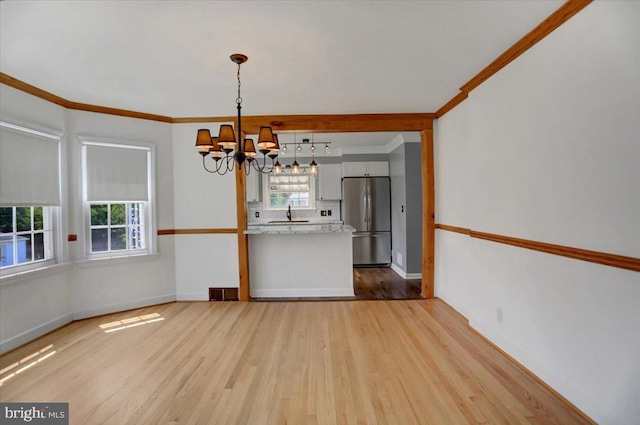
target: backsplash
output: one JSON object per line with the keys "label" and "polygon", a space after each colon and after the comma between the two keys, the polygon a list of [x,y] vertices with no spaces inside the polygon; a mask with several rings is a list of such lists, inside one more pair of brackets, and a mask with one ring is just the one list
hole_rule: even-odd
{"label": "backsplash", "polygon": [[[309,220],[310,223],[334,223],[341,222],[340,211],[340,201],[330,200],[332,201],[316,200],[316,210],[292,210],[292,220]],[[271,221],[276,220],[287,220],[286,214],[286,210],[268,210],[263,208],[262,202],[248,202],[247,215],[248,213],[248,225],[256,225],[267,224]],[[331,215],[322,216],[320,211],[330,211]],[[259,219],[254,216],[257,211],[259,214]]]}

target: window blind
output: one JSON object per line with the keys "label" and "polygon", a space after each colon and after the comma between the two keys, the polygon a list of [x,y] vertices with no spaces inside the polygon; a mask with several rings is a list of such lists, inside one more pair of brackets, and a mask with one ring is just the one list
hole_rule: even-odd
{"label": "window blind", "polygon": [[55,136],[0,122],[0,206],[57,206],[61,205],[60,194],[60,139]]}
{"label": "window blind", "polygon": [[85,144],[85,172],[87,196],[87,201],[92,202],[149,201],[149,184],[148,180],[150,148],[128,147],[120,145]]}

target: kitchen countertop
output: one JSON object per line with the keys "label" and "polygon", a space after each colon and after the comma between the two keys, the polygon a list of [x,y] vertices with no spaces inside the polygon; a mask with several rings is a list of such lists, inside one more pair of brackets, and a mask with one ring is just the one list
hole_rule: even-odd
{"label": "kitchen countertop", "polygon": [[243,232],[248,235],[271,234],[298,234],[321,233],[353,233],[355,230],[352,226],[340,224],[302,224],[286,225],[275,225],[273,224],[257,226],[251,226]]}

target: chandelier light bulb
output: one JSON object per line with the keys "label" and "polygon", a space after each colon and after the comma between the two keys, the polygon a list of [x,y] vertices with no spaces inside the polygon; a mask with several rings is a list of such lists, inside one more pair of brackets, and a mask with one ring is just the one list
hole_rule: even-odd
{"label": "chandelier light bulb", "polygon": [[298,145],[296,149],[298,153],[301,153],[302,151],[302,146],[300,145]]}
{"label": "chandelier light bulb", "polygon": [[325,144],[325,152],[326,154],[330,154],[331,152],[330,148],[329,148],[328,144]]}

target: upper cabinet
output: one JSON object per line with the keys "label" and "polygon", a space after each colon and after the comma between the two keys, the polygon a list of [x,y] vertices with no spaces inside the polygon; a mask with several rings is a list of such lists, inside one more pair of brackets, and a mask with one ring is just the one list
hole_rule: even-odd
{"label": "upper cabinet", "polygon": [[260,201],[260,177],[259,173],[254,170],[246,177],[246,200],[249,202]]}
{"label": "upper cabinet", "polygon": [[342,162],[342,171],[343,177],[383,176],[389,176],[389,163],[386,161],[371,161],[367,162]]}
{"label": "upper cabinet", "polygon": [[319,166],[318,179],[318,186],[319,190],[318,199],[323,200],[341,200],[341,188],[342,166],[339,164],[323,164]]}

